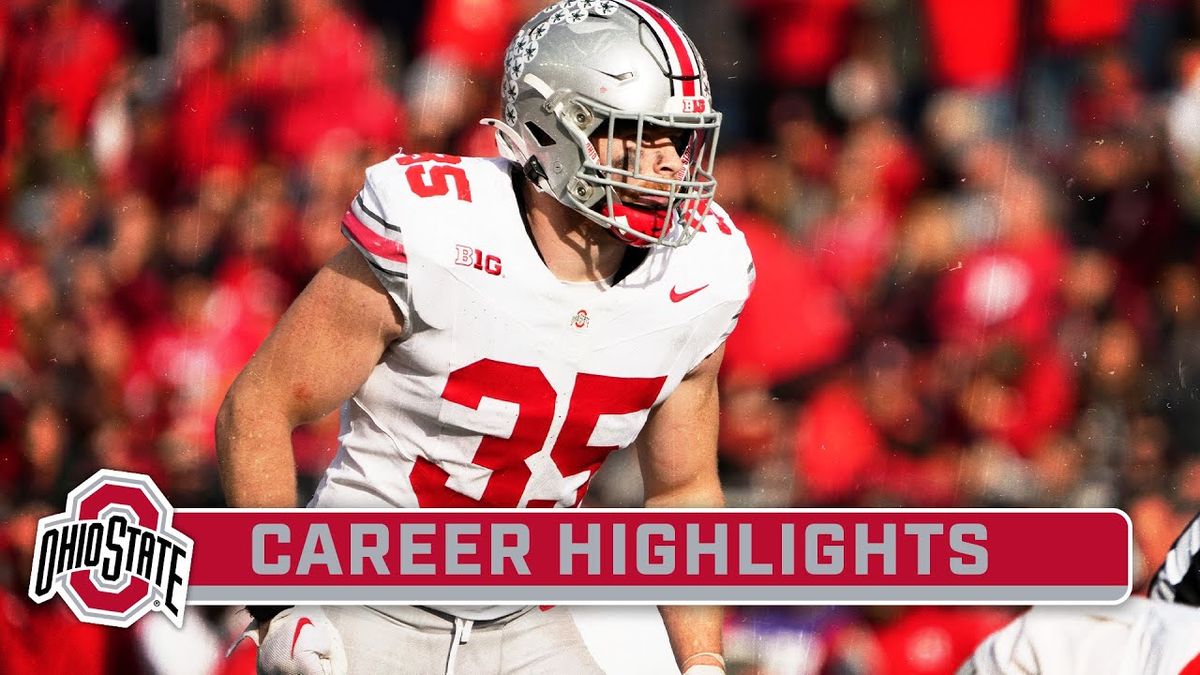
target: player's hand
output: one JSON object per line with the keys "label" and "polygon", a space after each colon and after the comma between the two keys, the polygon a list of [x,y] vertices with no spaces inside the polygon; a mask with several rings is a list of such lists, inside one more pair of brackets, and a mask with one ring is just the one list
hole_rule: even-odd
{"label": "player's hand", "polygon": [[251,621],[243,635],[258,644],[257,672],[261,675],[348,675],[348,668],[344,647],[340,636],[320,607],[301,606],[288,608],[271,618],[265,627],[259,626],[257,621]]}

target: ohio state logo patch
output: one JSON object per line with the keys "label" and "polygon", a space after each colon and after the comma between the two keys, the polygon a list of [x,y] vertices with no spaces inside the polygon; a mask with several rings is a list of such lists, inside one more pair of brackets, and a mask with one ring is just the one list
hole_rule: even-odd
{"label": "ohio state logo patch", "polygon": [[65,513],[40,519],[28,594],[39,604],[59,594],[82,622],[127,628],[151,610],[162,612],[176,626],[181,628],[194,542],[172,527],[173,509],[152,480],[146,475],[101,469],[69,494]]}

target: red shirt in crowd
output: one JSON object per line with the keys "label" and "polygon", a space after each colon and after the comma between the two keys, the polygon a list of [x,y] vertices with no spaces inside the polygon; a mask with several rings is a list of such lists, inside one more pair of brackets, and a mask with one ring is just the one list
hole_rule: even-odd
{"label": "red shirt in crowd", "polygon": [[727,340],[724,361],[725,372],[755,377],[769,384],[782,382],[834,362],[848,348],[851,327],[836,291],[822,278],[813,262],[801,249],[790,242],[780,228],[760,218],[738,214],[732,216],[745,235],[754,259],[757,277],[755,287],[739,319],[738,328]]}
{"label": "red shirt in crowd", "polygon": [[795,468],[798,483],[803,486],[800,496],[807,505],[841,505],[863,494],[879,475],[888,457],[883,438],[870,419],[862,404],[862,392],[849,381],[836,380],[816,391],[804,405],[797,421]]}
{"label": "red shirt in crowd", "polygon": [[966,2],[959,0],[925,0],[928,28],[927,32],[931,58],[930,64],[937,84],[954,88],[990,90],[1004,87],[1013,84],[1020,39],[1019,23],[1020,3],[1016,0],[977,0]]}
{"label": "red shirt in crowd", "polygon": [[422,42],[428,54],[460,64],[473,72],[494,75],[498,74],[503,63],[503,55],[512,36],[514,21],[518,19],[513,4],[491,0],[432,0],[422,28]]}
{"label": "red shirt in crowd", "polygon": [[344,128],[354,132],[371,147],[397,147],[403,123],[400,103],[376,78],[376,72],[382,69],[374,39],[358,21],[340,9],[331,8],[307,19],[309,23],[297,27],[280,42],[267,49],[252,66],[247,95],[264,105],[269,116],[268,129],[273,150],[290,160],[307,160],[328,132]]}
{"label": "red shirt in crowd", "polygon": [[1110,41],[1119,38],[1124,32],[1129,21],[1133,3],[1129,0],[1046,0],[1045,5],[1045,26],[1046,36],[1051,44],[1063,46],[1080,46]]}
{"label": "red shirt in crowd", "polygon": [[934,322],[942,340],[971,346],[996,337],[1011,337],[1026,345],[1040,345],[1050,338],[1062,314],[1060,291],[1062,276],[1066,261],[1066,248],[1059,236],[1039,235],[1019,243],[990,246],[975,252],[964,260],[961,268],[949,271],[942,275],[936,297]]}
{"label": "red shirt in crowd", "polygon": [[236,80],[222,65],[228,56],[227,36],[218,24],[210,22],[191,27],[180,42],[177,60],[181,71],[178,86],[171,105],[170,119],[172,127],[173,151],[176,155],[175,166],[186,183],[193,184],[208,170],[217,166],[228,166],[248,171],[254,161],[252,140],[240,123],[242,97],[247,94],[240,89]]}
{"label": "red shirt in crowd", "polygon": [[133,632],[83,623],[58,599],[37,606],[7,589],[0,589],[0,671],[8,675],[107,675],[113,672],[134,675],[141,672],[132,641]]}
{"label": "red shirt in crowd", "polygon": [[844,55],[847,48],[855,4],[854,0],[809,0],[801,3],[791,0],[743,0],[743,6],[758,16],[760,29],[759,52],[760,71],[779,86],[823,86],[833,69]]}
{"label": "red shirt in crowd", "polygon": [[107,17],[76,2],[58,2],[45,9],[10,10],[0,27],[8,29],[3,46],[4,77],[0,79],[4,90],[6,143],[19,144],[27,126],[31,100],[37,97],[59,111],[62,127],[55,130],[67,135],[71,145],[82,140],[93,106],[125,49],[121,34]]}

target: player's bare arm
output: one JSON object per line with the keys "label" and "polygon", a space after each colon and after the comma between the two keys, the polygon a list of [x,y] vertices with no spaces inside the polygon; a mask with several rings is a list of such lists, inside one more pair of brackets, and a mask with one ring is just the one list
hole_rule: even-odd
{"label": "player's bare arm", "polygon": [[236,379],[222,404],[217,420],[217,448],[223,486],[228,504],[235,507],[293,507],[297,503],[296,474],[290,435],[295,427],[326,415],[361,386],[389,343],[401,336],[402,318],[361,255],[349,245],[323,267],[278,322],[277,326]]}
{"label": "player's bare arm", "polygon": [[653,508],[676,507],[720,507],[725,504],[717,472],[718,397],[717,375],[723,355],[722,346],[684,378],[676,390],[650,416],[639,440],[639,458],[645,486],[645,506]]}
{"label": "player's bare arm", "polygon": [[[687,376],[675,391],[650,417],[639,442],[639,457],[645,488],[645,506],[650,507],[722,507],[724,500],[717,472],[718,397],[717,375],[723,355],[723,345]],[[722,609],[718,607],[692,606],[662,606],[660,610],[677,661],[683,670],[701,665],[724,666],[718,656],[722,650]]]}

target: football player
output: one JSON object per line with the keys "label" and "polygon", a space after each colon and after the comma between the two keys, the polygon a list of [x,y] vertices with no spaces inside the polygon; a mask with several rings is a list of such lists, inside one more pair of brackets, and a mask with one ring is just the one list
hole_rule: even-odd
{"label": "football player", "polygon": [[1149,597],[1131,597],[1119,606],[1090,608],[1036,607],[986,639],[968,662],[960,668],[957,675],[1100,674],[1129,675],[1200,675],[1200,556],[1200,516],[1196,516],[1178,537],[1149,585]]}
{"label": "football player", "polygon": [[[724,504],[716,469],[717,375],[724,346],[753,284],[753,265],[742,234],[714,202],[713,160],[721,116],[713,108],[703,62],[690,40],[664,12],[640,0],[574,0],[547,7],[522,26],[505,54],[502,119],[483,120],[496,129],[500,159],[401,153],[367,170],[365,184],[341,223],[349,244],[314,277],[231,387],[218,418],[218,449],[226,498],[235,507],[292,507],[297,500],[290,431],[342,404],[340,446],[309,507],[576,507],[609,451],[637,443],[647,507],[712,507]],[[406,607],[253,608],[260,671],[270,673],[350,672],[600,673],[566,609],[500,606]],[[722,673],[720,609],[707,607],[663,607],[660,612],[679,667],[689,675]]]}
{"label": "football player", "polygon": [[1143,597],[1131,597],[1121,605],[1110,607],[1035,607],[986,639],[978,648],[970,660],[960,668],[957,675],[1200,675],[1200,609]]}

